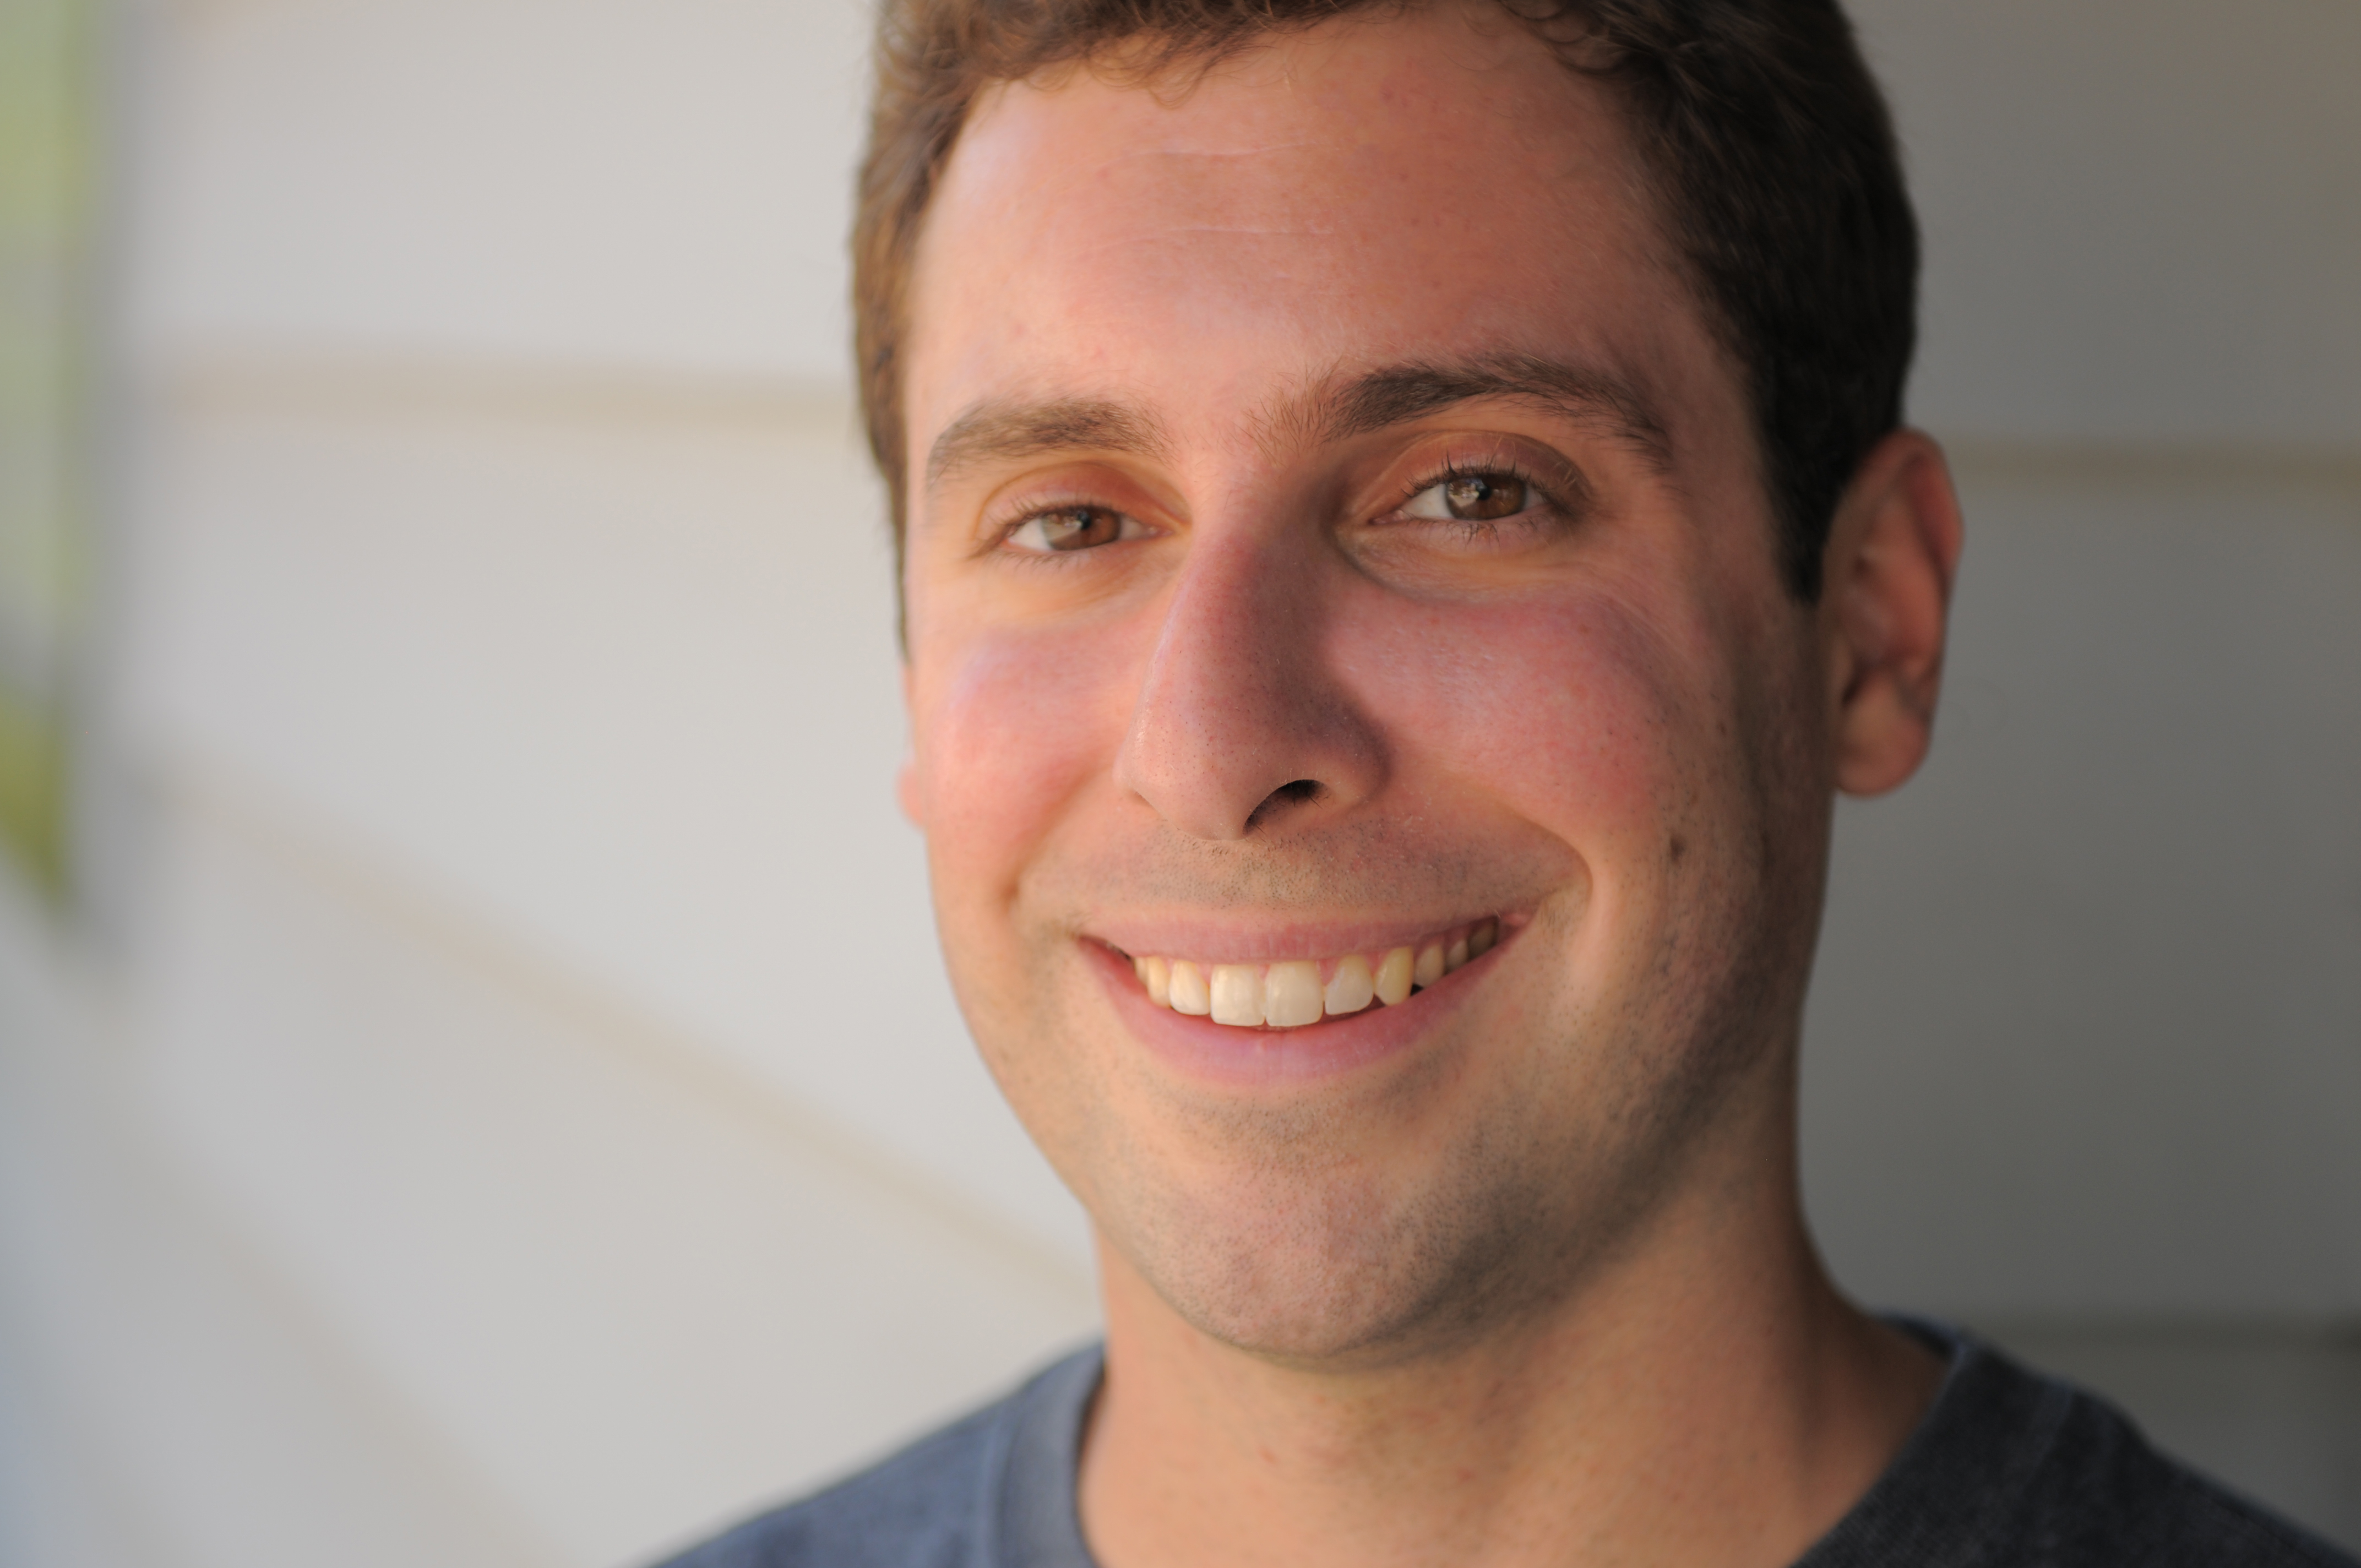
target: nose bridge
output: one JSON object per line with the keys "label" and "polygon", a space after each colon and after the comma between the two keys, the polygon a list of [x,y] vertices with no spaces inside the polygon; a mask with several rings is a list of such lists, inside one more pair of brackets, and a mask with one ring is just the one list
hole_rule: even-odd
{"label": "nose bridge", "polygon": [[1186,834],[1213,839],[1239,839],[1282,817],[1347,805],[1375,791],[1383,768],[1380,739],[1323,659],[1321,565],[1301,536],[1284,531],[1200,531],[1172,592],[1117,761],[1117,781]]}

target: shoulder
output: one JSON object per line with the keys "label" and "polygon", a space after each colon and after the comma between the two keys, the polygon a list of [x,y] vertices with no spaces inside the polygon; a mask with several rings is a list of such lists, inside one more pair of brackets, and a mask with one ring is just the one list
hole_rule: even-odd
{"label": "shoulder", "polygon": [[2092,1395],[2070,1389],[2048,1461],[2031,1477],[2012,1536],[2023,1561],[2058,1564],[2059,1568],[2103,1568],[2136,1563],[2145,1568],[2196,1568],[2235,1564],[2264,1568],[2360,1568],[2350,1556],[2154,1449],[2124,1414]]}
{"label": "shoulder", "polygon": [[1888,1560],[1964,1568],[2361,1568],[2352,1558],[2153,1449],[2127,1416],[2094,1395],[2026,1368],[1971,1336],[1922,1323],[1905,1325],[1950,1351],[1951,1369],[1933,1409],[1886,1475],[1847,1519],[1804,1560],[1808,1568],[1837,1568]]}
{"label": "shoulder", "polygon": [[757,1516],[664,1563],[660,1568],[988,1568],[998,1557],[992,1540],[1003,1514],[1011,1452],[1049,1410],[1087,1396],[1097,1376],[1098,1353],[1094,1347],[1055,1364],[1012,1394],[920,1439],[878,1464],[801,1500]]}
{"label": "shoulder", "polygon": [[798,1501],[752,1519],[663,1564],[663,1568],[802,1568],[807,1565],[849,1568],[969,1568],[977,1502],[985,1486],[1006,1401],[984,1409],[912,1444],[876,1465]]}

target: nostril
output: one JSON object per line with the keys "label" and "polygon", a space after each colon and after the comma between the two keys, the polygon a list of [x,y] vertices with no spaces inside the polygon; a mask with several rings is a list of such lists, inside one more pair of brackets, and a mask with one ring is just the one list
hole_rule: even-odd
{"label": "nostril", "polygon": [[1250,831],[1290,806],[1312,802],[1323,793],[1323,786],[1314,780],[1299,779],[1279,786],[1264,798],[1248,818],[1246,827]]}

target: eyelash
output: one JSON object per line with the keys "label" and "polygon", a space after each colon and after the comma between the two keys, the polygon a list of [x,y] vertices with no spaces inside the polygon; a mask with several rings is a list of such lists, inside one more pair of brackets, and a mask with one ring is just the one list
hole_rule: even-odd
{"label": "eyelash", "polygon": [[[1471,477],[1509,478],[1527,487],[1531,498],[1525,511],[1503,519],[1449,520],[1462,539],[1473,541],[1498,534],[1502,523],[1515,523],[1534,514],[1562,514],[1565,509],[1554,493],[1533,475],[1529,466],[1509,456],[1471,461],[1455,456],[1401,488],[1389,508],[1371,522],[1380,523],[1395,517],[1416,497],[1435,487]],[[1072,565],[1096,551],[1052,552],[1014,549],[1008,543],[1019,530],[1047,514],[1086,507],[1108,510],[1128,517],[1118,509],[1077,496],[1032,501],[1022,513],[992,530],[984,550],[1016,557],[1029,565],[1056,567]],[[1430,525],[1445,520],[1417,519],[1410,521]]]}
{"label": "eyelash", "polygon": [[1064,567],[1098,552],[1094,550],[1062,552],[1016,548],[1010,543],[1017,532],[1030,523],[1053,513],[1087,509],[1109,512],[1136,522],[1140,521],[1115,506],[1078,497],[1031,499],[1021,512],[1000,525],[990,528],[979,554],[996,554],[1030,566]]}
{"label": "eyelash", "polygon": [[[1524,511],[1501,519],[1449,520],[1462,538],[1471,541],[1498,533],[1500,524],[1521,522],[1533,513],[1562,514],[1565,509],[1554,492],[1532,474],[1528,466],[1509,456],[1469,462],[1458,457],[1447,458],[1441,467],[1405,486],[1387,511],[1373,521],[1382,522],[1400,515],[1402,509],[1424,491],[1465,478],[1510,478],[1528,488],[1529,502]],[[1446,520],[1420,518],[1408,521],[1431,526]]]}

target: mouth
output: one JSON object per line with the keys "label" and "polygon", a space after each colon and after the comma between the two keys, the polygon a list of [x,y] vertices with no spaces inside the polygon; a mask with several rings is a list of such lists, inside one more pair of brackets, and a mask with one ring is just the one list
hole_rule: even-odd
{"label": "mouth", "polygon": [[1290,1030],[1378,1007],[1395,1006],[1488,952],[1501,939],[1501,920],[1495,916],[1430,934],[1413,942],[1326,956],[1261,962],[1218,962],[1164,955],[1126,955],[1150,1004],[1238,1029]]}

